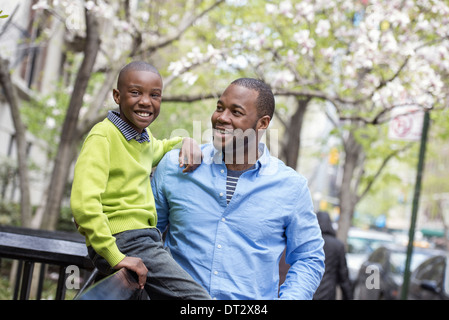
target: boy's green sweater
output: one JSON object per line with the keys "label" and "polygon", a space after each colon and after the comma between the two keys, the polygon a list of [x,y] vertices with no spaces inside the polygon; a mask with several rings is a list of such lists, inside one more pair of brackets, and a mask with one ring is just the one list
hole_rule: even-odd
{"label": "boy's green sweater", "polygon": [[134,139],[127,141],[119,129],[110,120],[106,119],[93,127],[85,140],[76,164],[75,169],[71,195],[71,207],[75,220],[79,226],[79,232],[85,236],[87,246],[91,245],[98,254],[107,260],[112,267],[119,263],[125,256],[118,248],[115,242],[114,234],[128,230],[156,227],[157,217],[150,179],[150,174],[153,167],[157,165],[164,155],[183,139],[179,137],[168,140],[156,140],[147,128],[150,142],[140,143]]}

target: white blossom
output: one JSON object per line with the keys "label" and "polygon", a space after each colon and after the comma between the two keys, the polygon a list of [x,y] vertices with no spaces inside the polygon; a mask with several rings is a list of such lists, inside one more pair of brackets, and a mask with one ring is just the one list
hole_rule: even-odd
{"label": "white blossom", "polygon": [[326,48],[322,48],[320,51],[323,56],[326,60],[331,61],[333,59],[336,52],[334,48],[333,47],[330,47]]}
{"label": "white blossom", "polygon": [[213,45],[209,44],[207,47],[207,57],[214,59],[220,59],[221,57],[221,51],[213,47]]}
{"label": "white blossom", "polygon": [[397,52],[399,47],[398,46],[397,42],[392,32],[386,32],[381,38],[381,42],[382,48],[381,48],[384,52],[391,53]]}
{"label": "white blossom", "polygon": [[295,63],[299,60],[299,56],[296,54],[295,53],[292,49],[289,49],[287,53],[287,62],[291,64]]}
{"label": "white blossom", "polygon": [[268,3],[265,5],[265,9],[268,14],[277,14],[278,10],[277,11],[277,6],[274,4]]}
{"label": "white blossom", "polygon": [[285,69],[283,70],[278,72],[274,75],[274,79],[272,81],[272,85],[275,87],[283,87],[294,80],[294,74],[290,71]]}
{"label": "white blossom", "polygon": [[149,12],[145,11],[141,11],[140,13],[139,11],[140,19],[144,22],[148,22],[150,18],[150,16]]}
{"label": "white blossom", "polygon": [[315,16],[315,13],[313,5],[307,1],[302,1],[294,6],[297,12],[295,19],[298,21],[302,20],[304,17],[307,21],[312,22]]}
{"label": "white blossom", "polygon": [[329,35],[329,31],[331,27],[330,23],[328,20],[324,19],[318,21],[315,31],[318,37],[326,37]]}
{"label": "white blossom", "polygon": [[299,45],[301,54],[305,54],[310,53],[313,48],[315,45],[315,41],[314,39],[309,37],[311,31],[307,30],[300,30],[293,35],[293,37],[298,44]]}
{"label": "white blossom", "polygon": [[182,62],[180,61],[179,61],[170,62],[170,63],[168,67],[168,71],[170,71],[174,76],[178,76],[184,68],[184,66]]}
{"label": "white blossom", "polygon": [[186,55],[190,60],[193,63],[197,63],[201,61],[203,57],[203,55],[201,52],[200,48],[196,46],[197,47],[193,47],[191,51]]}
{"label": "white blossom", "polygon": [[30,8],[33,10],[48,9],[50,8],[48,4],[48,1],[46,0],[40,0]]}
{"label": "white blossom", "polygon": [[254,49],[253,50],[257,51],[261,50],[266,40],[264,35],[258,35],[260,36],[255,36],[251,38],[250,37],[249,43],[248,41],[250,47]]}
{"label": "white blossom", "polygon": [[181,77],[182,81],[186,83],[191,86],[197,81],[198,77],[198,75],[194,74],[191,72],[185,72]]}
{"label": "white blossom", "polygon": [[56,126],[56,122],[54,118],[48,117],[45,122],[46,127],[50,129],[54,129]]}
{"label": "white blossom", "polygon": [[231,36],[231,33],[225,28],[220,28],[216,33],[215,35],[218,40],[223,41],[227,39]]}
{"label": "white blossom", "polygon": [[96,6],[95,2],[93,1],[87,1],[84,6],[86,6],[84,7],[88,10],[91,10],[95,8]]}
{"label": "white blossom", "polygon": [[288,1],[282,1],[279,5],[279,13],[283,14],[284,15],[289,18],[292,18],[293,16],[292,11],[293,7],[290,1],[286,0]]}
{"label": "white blossom", "polygon": [[46,104],[50,107],[55,107],[57,103],[56,99],[53,97],[49,98],[46,102]]}
{"label": "white blossom", "polygon": [[279,48],[283,46],[283,41],[280,39],[276,39],[275,41],[274,39],[273,46],[275,48]]}

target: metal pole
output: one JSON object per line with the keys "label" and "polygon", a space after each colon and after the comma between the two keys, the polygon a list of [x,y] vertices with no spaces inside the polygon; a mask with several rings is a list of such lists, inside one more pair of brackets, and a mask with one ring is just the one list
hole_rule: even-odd
{"label": "metal pole", "polygon": [[426,147],[427,139],[427,135],[429,127],[429,117],[430,119],[429,111],[425,110],[421,138],[419,156],[415,186],[412,208],[412,213],[410,226],[409,233],[409,240],[407,250],[407,254],[402,288],[401,293],[401,300],[407,300],[408,290],[410,278],[410,269],[411,259],[413,251],[413,247],[415,228],[419,203],[421,184],[423,169]]}

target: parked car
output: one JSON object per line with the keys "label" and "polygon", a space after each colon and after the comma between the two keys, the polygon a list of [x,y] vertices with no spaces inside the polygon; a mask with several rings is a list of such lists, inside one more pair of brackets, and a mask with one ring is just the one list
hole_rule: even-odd
{"label": "parked car", "polygon": [[408,299],[413,300],[449,300],[449,257],[447,253],[446,254],[438,255],[430,258],[420,264],[411,275],[410,280],[408,296]]}
{"label": "parked car", "polygon": [[[374,251],[362,265],[359,271],[358,276],[354,285],[354,298],[360,300],[378,300],[382,299],[389,300],[399,299],[405,267],[407,247],[394,244],[381,246]],[[411,273],[415,270],[417,266],[427,259],[441,253],[440,251],[415,247],[413,251],[410,268]]]}
{"label": "parked car", "polygon": [[346,256],[346,259],[349,273],[349,277],[352,283],[354,283],[357,277],[360,268],[362,264],[374,250],[383,245],[394,242],[395,238],[394,236],[388,233],[375,230],[367,230],[356,228],[350,228],[347,239],[348,249]]}

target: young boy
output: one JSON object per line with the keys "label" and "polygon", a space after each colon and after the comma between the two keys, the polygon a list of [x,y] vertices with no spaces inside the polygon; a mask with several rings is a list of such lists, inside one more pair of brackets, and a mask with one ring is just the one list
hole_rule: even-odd
{"label": "young boy", "polygon": [[[117,83],[117,89],[113,89],[113,97],[121,112],[110,111],[107,118],[93,127],[85,140],[76,164],[71,196],[71,208],[80,233],[85,236],[89,254],[95,266],[103,273],[110,273],[115,269],[126,268],[137,273],[140,289],[145,288],[151,299],[210,299],[208,293],[187,274],[173,259],[163,246],[160,231],[155,227],[157,218],[153,194],[151,189],[150,178],[152,167],[157,165],[164,155],[183,139],[156,140],[147,128],[159,115],[162,91],[162,79],[156,68],[144,62],[136,61],[127,65],[120,71]],[[192,147],[194,140],[185,138],[181,151],[185,155],[180,157],[180,167],[186,165],[184,172],[194,170],[201,152],[198,146]]]}

